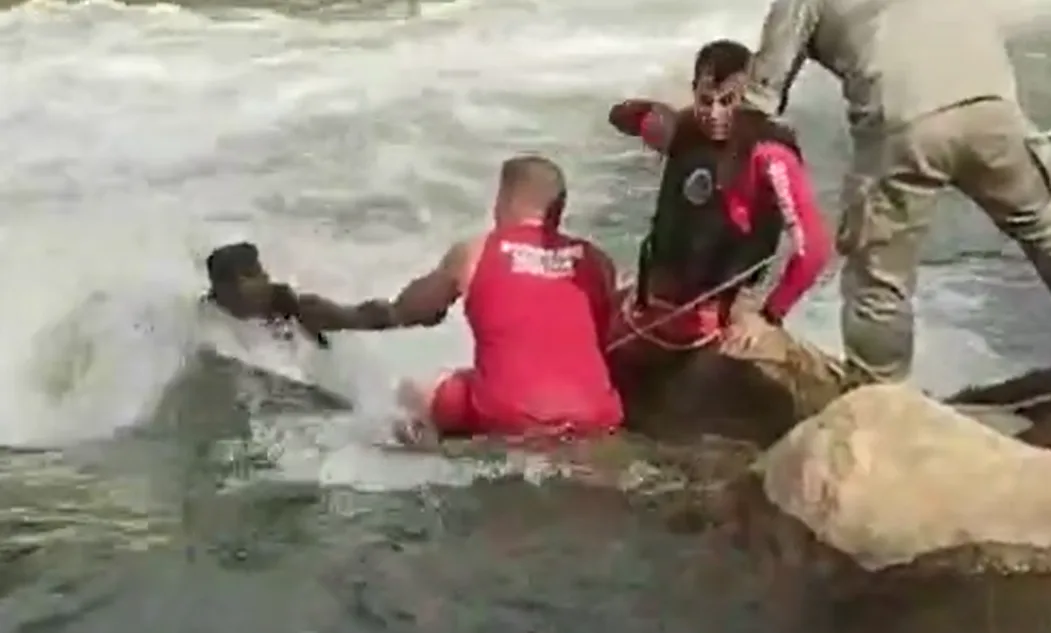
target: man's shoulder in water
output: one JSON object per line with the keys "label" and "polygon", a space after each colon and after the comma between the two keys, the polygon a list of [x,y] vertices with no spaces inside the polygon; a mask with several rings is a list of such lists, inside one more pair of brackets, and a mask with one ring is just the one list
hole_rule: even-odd
{"label": "man's shoulder in water", "polygon": [[197,352],[197,370],[221,382],[227,378],[236,378],[235,390],[246,386],[261,397],[258,403],[263,410],[312,412],[353,409],[353,403],[349,398],[295,376],[288,375],[262,361],[257,364],[252,362],[253,351],[282,351],[290,352],[289,363],[295,364],[298,355],[291,353],[305,345],[307,353],[327,353],[329,341],[323,333],[306,325],[298,319],[297,295],[290,286],[272,282],[260,259],[257,246],[246,241],[221,246],[213,250],[206,260],[209,288],[198,300],[198,315],[203,326],[201,345]]}

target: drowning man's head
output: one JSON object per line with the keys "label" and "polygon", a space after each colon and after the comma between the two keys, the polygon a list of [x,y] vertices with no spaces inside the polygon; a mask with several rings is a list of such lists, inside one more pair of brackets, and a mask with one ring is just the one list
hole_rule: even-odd
{"label": "drowning man's head", "polygon": [[[221,246],[213,250],[206,260],[206,265],[210,288],[206,298],[228,314],[239,319],[264,319],[272,323],[276,323],[301,320],[299,300],[294,290],[289,285],[272,283],[269,275],[261,264],[258,247],[248,242],[239,242]],[[310,335],[316,339],[318,345],[326,349],[329,345],[328,340],[322,332],[306,328]]]}
{"label": "drowning man's head", "polygon": [[239,242],[218,247],[211,252],[205,262],[210,284],[208,297],[224,310],[237,318],[270,317],[272,312],[273,292],[269,276],[260,262],[258,247],[248,242]]}

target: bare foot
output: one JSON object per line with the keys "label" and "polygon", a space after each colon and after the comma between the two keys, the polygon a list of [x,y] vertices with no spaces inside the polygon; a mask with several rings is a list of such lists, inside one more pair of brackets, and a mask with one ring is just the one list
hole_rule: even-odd
{"label": "bare foot", "polygon": [[409,419],[395,422],[392,429],[395,440],[404,446],[415,448],[435,448],[440,445],[437,431],[432,425],[422,421]]}

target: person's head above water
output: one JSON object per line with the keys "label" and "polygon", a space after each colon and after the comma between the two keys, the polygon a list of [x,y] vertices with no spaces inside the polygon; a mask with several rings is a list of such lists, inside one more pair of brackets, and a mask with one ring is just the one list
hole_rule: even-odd
{"label": "person's head above water", "polygon": [[[206,266],[210,287],[206,298],[230,315],[239,319],[265,319],[270,321],[294,319],[299,320],[300,310],[299,299],[291,287],[285,284],[273,283],[261,263],[258,248],[248,241],[223,245],[213,250],[206,259]],[[330,343],[323,333],[307,328],[320,347],[327,348]]]}
{"label": "person's head above water", "polygon": [[744,45],[733,40],[721,39],[706,44],[696,55],[692,82],[693,96],[693,114],[698,124],[706,136],[716,141],[725,140],[728,136],[734,113],[741,101],[747,69],[751,59],[751,51]]}
{"label": "person's head above water", "polygon": [[247,242],[239,242],[221,246],[213,250],[206,259],[206,266],[210,284],[209,298],[226,311],[239,318],[260,317],[268,316],[272,310],[273,298],[272,286],[269,276],[261,264],[258,249],[255,245]]}
{"label": "person's head above water", "polygon": [[494,208],[494,220],[498,225],[518,223],[533,220],[555,227],[560,223],[567,196],[566,181],[562,170],[551,160],[538,155],[519,155],[504,161],[500,169],[499,187]]}

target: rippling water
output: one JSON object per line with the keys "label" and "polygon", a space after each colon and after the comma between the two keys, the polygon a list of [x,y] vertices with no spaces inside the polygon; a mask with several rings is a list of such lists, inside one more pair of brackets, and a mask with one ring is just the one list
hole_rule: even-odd
{"label": "rippling water", "polygon": [[[184,365],[190,303],[202,286],[201,258],[218,240],[246,237],[258,242],[274,275],[347,300],[395,290],[409,275],[423,271],[451,238],[484,226],[497,164],[512,151],[544,150],[565,165],[571,180],[572,227],[599,237],[627,264],[651,203],[657,161],[606,128],[608,104],[633,93],[679,96],[692,53],[705,39],[728,35],[754,40],[762,2],[594,1],[313,2],[68,3],[36,0],[0,12],[0,142],[0,288],[8,299],[0,335],[0,444],[13,447],[0,456],[0,631],[296,631],[761,631],[752,575],[735,556],[695,536],[676,535],[614,493],[499,476],[508,464],[393,454],[376,449],[394,375],[423,375],[467,359],[469,349],[460,317],[437,331],[337,337],[335,351],[317,371],[358,385],[363,405],[354,413],[264,415],[197,395],[173,397],[168,385]],[[922,281],[919,380],[941,391],[1041,362],[1051,348],[1042,326],[1049,305],[1029,270],[974,210],[951,198],[940,208]],[[792,109],[831,216],[847,149],[835,85],[818,71],[806,73]],[[1026,103],[1039,121],[1051,126],[1051,46],[1039,21],[1013,42]],[[833,348],[838,344],[835,283],[830,279],[794,318],[792,327]],[[1034,14],[1032,3],[1008,14],[1018,24]]]}

